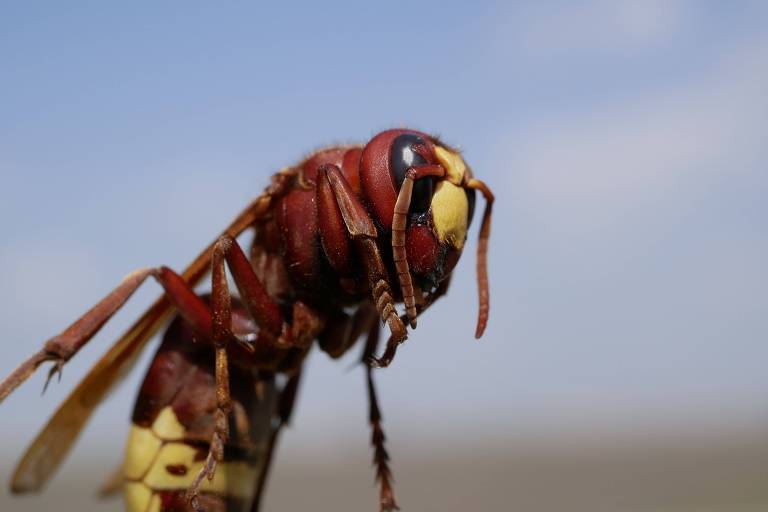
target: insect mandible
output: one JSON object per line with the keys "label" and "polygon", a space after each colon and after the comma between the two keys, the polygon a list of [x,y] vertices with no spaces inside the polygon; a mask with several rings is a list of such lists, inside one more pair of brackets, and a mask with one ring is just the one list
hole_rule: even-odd
{"label": "insect mandible", "polygon": [[[381,511],[397,510],[371,368],[388,366],[422,312],[448,291],[451,274],[463,250],[478,191],[486,198],[477,251],[479,311],[475,336],[480,338],[488,321],[489,299],[486,257],[494,196],[489,187],[476,178],[457,150],[424,133],[403,128],[381,132],[363,146],[335,146],[316,151],[298,164],[275,173],[270,184],[181,275],[164,266],[133,271],[107,296],[15,370],[0,385],[0,403],[44,362],[52,363],[46,385],[151,276],[165,292],[104,355],[60,407],[20,460],[13,477],[12,490],[18,493],[41,491],[68,453],[95,408],[133,364],[149,339],[175,314],[145,377],[135,407],[120,481],[128,511],[257,511],[279,432],[290,421],[304,359],[314,343],[333,358],[341,357],[364,335],[366,340],[361,355],[367,371],[369,413]],[[236,238],[248,228],[255,232],[249,255],[244,254]],[[211,295],[199,296],[192,290],[210,270],[212,285]],[[381,323],[390,334],[382,354],[377,356]],[[226,267],[237,287],[239,299],[229,292]],[[403,303],[405,312],[398,313],[397,304]]]}

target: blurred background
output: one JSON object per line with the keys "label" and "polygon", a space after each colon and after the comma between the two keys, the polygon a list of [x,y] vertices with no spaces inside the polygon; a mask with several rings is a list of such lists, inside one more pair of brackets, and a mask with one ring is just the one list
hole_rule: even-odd
{"label": "blurred background", "polygon": [[[134,2],[122,6],[100,2],[2,3],[0,11],[0,374],[5,375],[137,267],[164,264],[180,270],[268,181],[271,174],[321,145],[365,141],[381,129],[404,125],[439,134],[460,148],[475,171],[498,197],[490,248],[491,320],[484,339],[474,341],[476,221],[450,293],[425,315],[390,369],[376,372],[402,510],[758,511],[768,509],[768,201],[768,9],[764,2],[592,1],[580,2],[395,2],[246,3]],[[363,373],[353,353],[338,363],[315,351],[310,357],[293,426],[283,436],[266,501],[266,510],[376,510]],[[65,370],[63,380],[40,398],[44,377],[37,374],[0,408],[0,511],[65,510],[121,510],[121,502],[96,502],[92,493],[120,461],[136,388],[152,351],[97,414],[65,466],[43,497],[11,499],[5,483],[25,446],[98,356],[160,292],[149,283]]]}

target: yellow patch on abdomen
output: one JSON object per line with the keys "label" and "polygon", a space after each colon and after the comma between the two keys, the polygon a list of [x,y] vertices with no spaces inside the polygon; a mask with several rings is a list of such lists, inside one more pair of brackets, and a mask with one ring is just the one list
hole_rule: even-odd
{"label": "yellow patch on abdomen", "polygon": [[[153,465],[143,479],[143,483],[154,490],[186,490],[193,482],[195,478],[204,465],[205,460],[195,461],[198,450],[186,444],[173,442],[163,445]],[[204,480],[200,492],[210,492],[239,497],[247,497],[252,492],[256,477],[256,468],[242,462],[226,462],[217,465],[216,471],[212,481]],[[168,470],[168,466],[186,468],[186,472],[182,474]]]}
{"label": "yellow patch on abdomen", "polygon": [[130,430],[125,460],[123,467],[123,474],[126,479],[131,480],[139,480],[146,474],[162,445],[162,440],[156,437],[151,430],[132,425]]}
{"label": "yellow patch on abdomen", "polygon": [[130,512],[137,511],[147,512],[153,492],[141,482],[126,482],[124,488],[124,493],[126,510]]}
{"label": "yellow patch on abdomen", "polygon": [[[205,460],[196,460],[199,450],[178,440],[183,439],[183,429],[171,407],[166,407],[160,413],[152,426],[146,429],[133,424],[129,438],[123,472],[125,478],[124,491],[127,512],[159,512],[160,504],[158,491],[186,491],[204,465]],[[200,491],[240,498],[248,502],[253,498],[258,466],[239,461],[219,463],[212,481],[204,480]]]}

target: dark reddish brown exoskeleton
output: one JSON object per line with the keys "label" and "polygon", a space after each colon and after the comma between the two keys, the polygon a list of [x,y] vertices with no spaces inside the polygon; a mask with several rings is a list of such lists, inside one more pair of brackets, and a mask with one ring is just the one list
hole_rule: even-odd
{"label": "dark reddish brown exoskeleton", "polygon": [[[477,267],[480,309],[475,337],[481,337],[488,318],[488,285],[486,260],[493,196],[489,188],[475,177],[458,152],[425,133],[404,129],[381,132],[364,146],[332,147],[315,152],[299,164],[276,173],[270,186],[180,275],[165,267],[142,269],[129,274],[117,288],[0,383],[0,402],[47,360],[53,363],[49,381],[98,331],[149,276],[155,279],[166,291],[97,364],[62,405],[25,454],[14,475],[12,489],[16,492],[39,491],[63,460],[95,407],[129,368],[148,339],[177,312],[148,371],[138,397],[124,466],[117,482],[123,485],[129,511],[226,510],[257,511],[278,433],[290,419],[304,358],[315,342],[334,359],[341,356],[364,334],[368,334],[361,358],[366,364],[374,454],[382,510],[397,509],[371,369],[389,365],[421,313],[448,289],[451,273],[462,251],[474,208],[476,190],[487,199],[479,240]],[[211,296],[199,297],[192,289],[210,269],[212,278]],[[250,227],[256,234],[248,257],[235,238]],[[385,324],[390,335],[382,356],[376,356],[380,323]],[[230,296],[225,268],[229,268],[240,298]],[[402,301],[406,311],[401,317],[395,306]]]}

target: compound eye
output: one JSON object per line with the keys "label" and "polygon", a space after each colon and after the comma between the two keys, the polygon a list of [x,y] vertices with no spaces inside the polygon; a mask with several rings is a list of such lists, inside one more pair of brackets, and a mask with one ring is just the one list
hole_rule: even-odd
{"label": "compound eye", "polygon": [[415,214],[423,214],[430,208],[433,190],[433,180],[429,176],[415,181],[413,189],[409,212]]}
{"label": "compound eye", "polygon": [[[404,133],[394,139],[391,147],[390,160],[392,173],[398,189],[402,186],[406,172],[409,168],[420,165],[424,165],[428,163],[422,155],[414,151],[415,146],[427,147],[424,139],[416,134]],[[409,213],[418,214],[425,213],[430,207],[433,189],[432,179],[427,177],[417,180],[414,185]]]}
{"label": "compound eye", "polygon": [[466,193],[468,202],[468,219],[467,228],[471,225],[475,208],[476,194],[474,189],[465,188]]}

